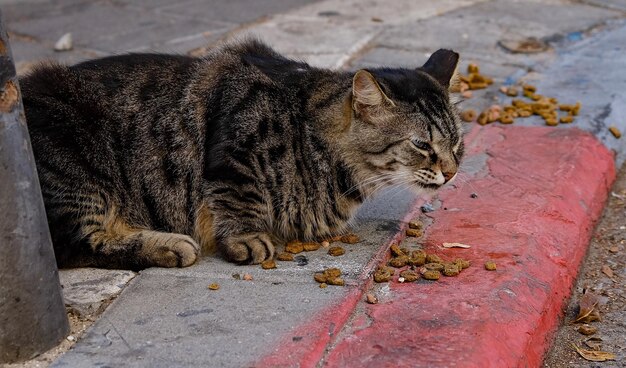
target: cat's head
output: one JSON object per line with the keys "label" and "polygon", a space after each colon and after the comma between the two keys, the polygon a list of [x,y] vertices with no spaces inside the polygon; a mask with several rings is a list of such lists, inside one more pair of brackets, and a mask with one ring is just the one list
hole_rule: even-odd
{"label": "cat's head", "polygon": [[433,54],[423,66],[416,69],[393,69],[383,68],[357,71],[353,78],[351,105],[352,110],[349,137],[353,158],[359,161],[358,168],[361,184],[370,190],[376,190],[383,186],[396,184],[405,185],[420,190],[436,190],[455,177],[464,152],[462,129],[457,111],[450,101],[448,90],[455,73],[459,57],[457,53],[447,50],[439,50]]}

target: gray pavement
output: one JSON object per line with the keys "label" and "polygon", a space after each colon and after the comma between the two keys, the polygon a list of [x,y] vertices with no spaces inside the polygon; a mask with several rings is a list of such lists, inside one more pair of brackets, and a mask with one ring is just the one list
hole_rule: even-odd
{"label": "gray pavement", "polygon": [[[527,80],[537,84],[539,92],[567,102],[582,101],[581,117],[572,125],[589,130],[618,152],[618,161],[623,161],[624,142],[606,134],[609,123],[626,130],[626,115],[623,89],[625,82],[626,9],[619,0],[568,1],[548,0],[496,1],[463,0],[459,1],[398,0],[393,2],[345,0],[307,1],[167,1],[12,1],[0,0],[0,4],[12,32],[12,47],[18,67],[25,72],[35,61],[48,58],[71,62],[102,55],[141,50],[200,53],[220,41],[252,34],[266,40],[280,51],[318,66],[337,68],[355,68],[379,65],[398,66],[418,66],[437,48],[452,48],[462,54],[463,67],[470,61],[478,62],[483,73],[494,77],[497,84]],[[214,258],[207,258],[187,269],[150,269],[140,273],[69,352],[57,359],[53,366],[246,366],[265,353],[291,329],[346,295],[364,275],[364,267],[392,235],[416,198],[407,192],[392,189],[363,207],[357,218],[357,232],[364,242],[345,246],[349,253],[341,257],[330,257],[322,250],[306,254],[308,265],[280,262],[277,270],[262,270],[257,266],[235,266]],[[548,41],[552,49],[540,54],[510,54],[497,45],[501,39],[519,39],[532,36]],[[319,289],[311,273],[334,265],[347,272],[348,287]],[[460,104],[464,108],[481,108],[504,100],[495,86]],[[80,295],[80,278],[90,274],[90,270],[64,271],[68,287],[66,301],[73,304],[70,289]],[[52,52],[52,45],[65,31],[74,33],[75,49],[64,53]],[[254,281],[235,280],[232,274],[252,273]],[[478,170],[482,162],[467,162],[465,170]],[[211,282],[220,282],[221,290],[211,291],[206,288]],[[119,290],[124,282],[111,273]],[[515,124],[543,124],[537,119]],[[115,297],[114,293],[99,299],[105,301]],[[96,299],[103,292],[95,290],[92,297]]]}

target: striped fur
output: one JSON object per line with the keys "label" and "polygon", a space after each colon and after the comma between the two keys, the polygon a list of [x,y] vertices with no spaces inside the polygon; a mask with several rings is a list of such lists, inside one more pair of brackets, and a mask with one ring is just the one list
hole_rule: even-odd
{"label": "striped fur", "polygon": [[[98,59],[69,67],[53,64],[42,65],[22,80],[23,99],[57,259],[60,267],[88,266],[137,269],[153,266],[188,266],[196,260],[201,248],[216,248],[229,260],[240,263],[257,263],[274,256],[275,246],[291,239],[318,239],[344,232],[354,212],[363,200],[385,185],[402,184],[421,190],[436,189],[453,176],[463,154],[460,123],[446,89],[457,61],[443,61],[436,73],[432,72],[433,61],[423,69],[372,69],[361,73],[367,79],[357,80],[354,73],[312,68],[305,63],[289,60],[258,41],[248,41],[224,46],[203,58],[150,54],[135,54]],[[366,105],[363,96],[372,97],[379,105]]]}

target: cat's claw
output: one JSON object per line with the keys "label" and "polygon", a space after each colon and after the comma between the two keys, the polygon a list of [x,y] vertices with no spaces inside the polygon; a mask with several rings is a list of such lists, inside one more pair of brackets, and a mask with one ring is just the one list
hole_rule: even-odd
{"label": "cat's claw", "polygon": [[270,237],[270,236],[264,233],[255,233],[251,234],[247,234],[228,237],[224,244],[224,250],[226,257],[231,261],[246,264],[257,264],[274,257],[275,249]]}

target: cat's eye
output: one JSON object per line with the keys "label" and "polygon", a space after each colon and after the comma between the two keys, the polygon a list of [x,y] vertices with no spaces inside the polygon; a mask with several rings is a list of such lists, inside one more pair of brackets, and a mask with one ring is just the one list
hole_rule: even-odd
{"label": "cat's eye", "polygon": [[431,149],[431,147],[429,143],[421,141],[413,140],[412,142],[417,149],[429,152]]}

